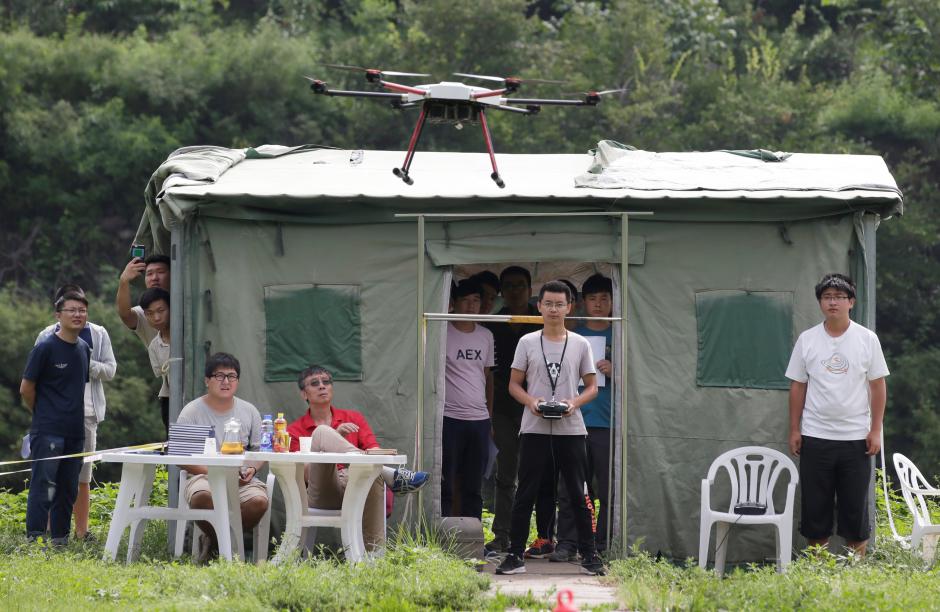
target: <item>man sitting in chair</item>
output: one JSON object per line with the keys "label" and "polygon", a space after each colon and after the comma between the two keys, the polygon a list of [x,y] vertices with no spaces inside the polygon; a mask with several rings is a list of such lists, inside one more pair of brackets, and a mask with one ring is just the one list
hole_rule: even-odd
{"label": "man sitting in chair", "polygon": [[[208,425],[214,426],[217,445],[222,443],[225,422],[234,417],[240,422],[241,440],[245,450],[258,450],[260,441],[261,417],[255,406],[235,396],[238,386],[240,371],[239,361],[232,355],[225,353],[216,353],[207,360],[205,367],[205,382],[207,393],[187,404],[181,411],[177,423]],[[255,475],[265,462],[248,462],[239,471],[239,496],[243,529],[252,530],[265,514],[269,503],[266,487]],[[185,490],[181,492],[192,509],[213,509],[213,504],[206,466],[197,465],[181,466],[192,475],[187,481]],[[210,523],[206,521],[197,521],[202,533],[197,560],[203,562],[218,551],[216,535]]]}
{"label": "man sitting in chair", "polygon": [[[325,367],[312,365],[301,372],[297,380],[301,396],[308,405],[308,412],[287,426],[291,439],[291,452],[299,450],[299,437],[311,437],[311,450],[323,452],[358,452],[380,447],[364,416],[359,411],[338,408],[332,405],[333,393],[333,376]],[[386,466],[369,491],[363,514],[363,537],[367,550],[371,551],[384,542],[385,500],[384,485],[388,485],[392,492],[401,494],[415,492],[428,482],[428,472],[414,472],[403,468],[395,469]],[[346,465],[308,464],[305,470],[309,506],[324,509],[340,509],[348,478]]]}

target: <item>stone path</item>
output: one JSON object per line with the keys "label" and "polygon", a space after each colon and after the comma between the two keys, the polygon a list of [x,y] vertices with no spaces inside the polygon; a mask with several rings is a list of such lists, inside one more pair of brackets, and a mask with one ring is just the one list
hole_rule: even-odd
{"label": "stone path", "polygon": [[617,604],[616,591],[613,587],[602,584],[598,577],[584,575],[580,573],[580,565],[576,563],[552,563],[546,560],[528,559],[526,563],[526,573],[513,575],[495,575],[496,563],[487,563],[484,570],[493,579],[490,593],[517,594],[523,595],[530,591],[537,598],[545,601],[549,610],[553,610],[557,603],[557,593],[564,589],[570,589],[574,596],[573,604],[581,610],[585,610],[602,605]]}

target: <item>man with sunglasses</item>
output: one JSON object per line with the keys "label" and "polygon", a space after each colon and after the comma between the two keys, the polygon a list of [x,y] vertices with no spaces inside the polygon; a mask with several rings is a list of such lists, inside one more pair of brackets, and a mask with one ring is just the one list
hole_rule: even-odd
{"label": "man with sunglasses", "polygon": [[869,497],[871,492],[872,458],[880,450],[882,426],[886,402],[886,377],[889,373],[878,338],[874,332],[852,321],[849,315],[855,304],[856,289],[850,277],[835,273],[825,275],[814,291],[825,321],[801,333],[797,340],[785,376],[791,380],[789,399],[790,425],[789,444],[791,453],[800,457],[801,514],[800,531],[810,545],[826,546],[832,533],[834,507],[838,513],[837,532],[858,555],[864,556],[870,534]]}
{"label": "man with sunglasses", "polygon": [[[225,424],[233,417],[239,421],[241,442],[245,450],[258,450],[260,445],[261,417],[255,406],[235,396],[238,386],[240,374],[240,363],[233,355],[219,352],[208,358],[205,367],[206,394],[188,403],[181,411],[177,423],[208,425],[214,428],[217,445],[221,446]],[[265,484],[256,475],[265,462],[246,462],[239,474],[239,497],[243,529],[252,530],[264,515],[269,503]],[[192,509],[213,509],[213,504],[206,466],[198,465],[181,466],[191,474],[181,495],[185,496]],[[200,520],[198,524],[204,535],[199,544],[198,561],[203,562],[218,551],[216,535],[210,523]]]}
{"label": "man with sunglasses", "polygon": [[[358,411],[338,408],[333,405],[333,378],[331,373],[322,366],[312,365],[301,372],[297,378],[301,397],[309,407],[303,416],[289,424],[287,430],[291,437],[291,452],[299,451],[299,437],[311,437],[311,452],[358,452],[380,447],[375,436],[364,416]],[[386,467],[371,488],[366,500],[363,516],[363,537],[367,549],[371,551],[384,542],[384,524],[390,505],[384,493],[384,485],[388,485],[390,492],[400,494],[415,492],[427,483],[430,475],[426,472]],[[346,466],[316,463],[306,466],[305,473],[309,506],[322,509],[340,509],[348,478]]]}

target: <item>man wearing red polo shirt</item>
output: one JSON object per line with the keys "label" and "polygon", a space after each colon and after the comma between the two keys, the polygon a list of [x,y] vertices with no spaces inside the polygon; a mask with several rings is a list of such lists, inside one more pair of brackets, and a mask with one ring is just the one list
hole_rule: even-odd
{"label": "man wearing red polo shirt", "polygon": [[[311,450],[325,452],[355,452],[380,447],[364,415],[357,411],[338,408],[332,405],[333,393],[333,377],[325,367],[313,365],[301,372],[297,380],[301,396],[308,405],[308,411],[288,426],[292,452],[299,450],[299,437],[311,437]],[[386,483],[392,492],[401,494],[415,492],[428,482],[428,472],[414,472],[403,468],[395,469],[386,466],[368,494],[363,515],[363,536],[368,551],[384,542],[385,501],[383,491]],[[305,469],[309,505],[320,509],[340,509],[348,478],[346,465],[308,464]]]}

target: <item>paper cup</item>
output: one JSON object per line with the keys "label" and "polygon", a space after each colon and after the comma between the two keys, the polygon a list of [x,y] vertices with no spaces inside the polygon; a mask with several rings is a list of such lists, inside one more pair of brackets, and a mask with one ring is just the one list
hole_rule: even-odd
{"label": "paper cup", "polygon": [[299,437],[299,448],[300,452],[307,453],[311,452],[311,447],[312,437]]}
{"label": "paper cup", "polygon": [[216,438],[208,438],[205,440],[204,453],[206,455],[216,455],[217,451]]}

